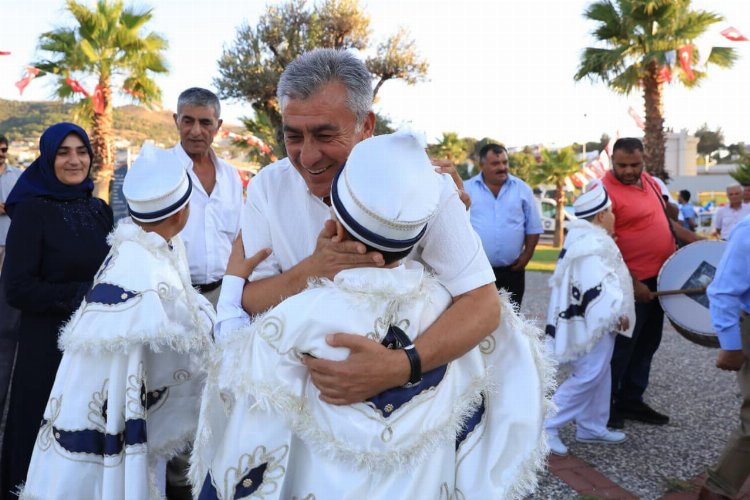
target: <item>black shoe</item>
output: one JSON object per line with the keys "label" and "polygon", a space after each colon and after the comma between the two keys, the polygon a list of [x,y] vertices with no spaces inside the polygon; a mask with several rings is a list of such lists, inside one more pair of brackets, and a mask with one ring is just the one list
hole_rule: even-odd
{"label": "black shoe", "polygon": [[670,420],[668,416],[658,412],[642,401],[636,402],[618,402],[616,412],[621,418],[638,421],[654,425],[664,425],[668,424]]}
{"label": "black shoe", "polygon": [[624,419],[620,413],[613,408],[610,412],[610,416],[608,422],[607,427],[615,429],[624,429]]}

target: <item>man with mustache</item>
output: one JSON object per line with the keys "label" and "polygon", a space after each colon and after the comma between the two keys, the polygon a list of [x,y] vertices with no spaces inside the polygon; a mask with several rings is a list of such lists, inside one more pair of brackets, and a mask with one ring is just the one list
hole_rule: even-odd
{"label": "man with mustache", "polygon": [[493,270],[497,289],[505,289],[510,293],[512,301],[520,307],[525,289],[525,268],[533,255],[536,246],[543,231],[539,212],[531,189],[525,182],[509,173],[509,159],[507,149],[497,144],[487,144],[480,151],[480,173],[467,181],[465,189],[472,201],[470,216],[472,225],[479,235]]}
{"label": "man with mustache", "polygon": [[[367,252],[363,243],[337,239],[330,208],[330,192],[332,180],[345,163],[353,147],[374,133],[372,77],[362,62],[349,52],[330,49],[316,49],[301,56],[287,66],[280,79],[277,92],[283,122],[284,140],[289,157],[266,167],[250,182],[242,224],[242,235],[246,256],[268,247],[274,252],[255,269],[243,291],[242,306],[251,314],[262,312],[306,288],[309,280],[319,277],[333,278],[336,273],[345,268],[383,266],[383,256],[377,252]],[[500,304],[493,284],[493,276],[478,237],[471,227],[456,188],[447,182],[440,196],[440,208],[424,237],[408,257],[425,263],[452,295],[452,304],[415,343],[415,349],[421,359],[421,371],[425,372],[458,358],[475,346],[499,324]],[[335,404],[352,404],[422,376],[414,371],[404,350],[391,350],[363,336],[340,332],[326,339],[331,346],[349,348],[351,352],[346,360],[339,362],[306,357],[305,361],[323,401]],[[219,307],[219,318],[226,318]]]}
{"label": "man with mustache", "polygon": [[632,338],[617,336],[612,361],[612,405],[609,426],[618,429],[623,427],[625,418],[655,425],[663,425],[669,423],[669,417],[655,410],[644,402],[643,395],[647,387],[652,359],[661,342],[664,319],[664,313],[655,295],[658,272],[664,263],[676,250],[675,235],[688,244],[701,238],[668,217],[658,184],[644,169],[643,145],[638,138],[621,138],[614,143],[612,157],[612,168],[602,180],[611,198],[613,211],[615,215],[615,239],[632,277],[636,306],[636,319]]}

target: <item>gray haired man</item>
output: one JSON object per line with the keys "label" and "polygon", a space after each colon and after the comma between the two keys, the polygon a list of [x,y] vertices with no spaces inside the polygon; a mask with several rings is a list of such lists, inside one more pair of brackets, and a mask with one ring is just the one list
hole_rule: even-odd
{"label": "gray haired man", "polygon": [[[277,93],[282,114],[284,138],[288,157],[266,167],[250,183],[243,215],[242,232],[246,256],[269,246],[274,252],[255,269],[244,289],[242,304],[251,315],[264,311],[304,289],[311,278],[331,278],[342,269],[384,264],[382,254],[367,250],[361,242],[338,240],[330,215],[330,191],[332,180],[345,163],[354,145],[373,134],[376,119],[372,110],[372,77],[362,62],[349,52],[330,49],[316,49],[301,56],[287,66],[279,81]],[[431,269],[453,297],[452,306],[414,343],[424,372],[460,357],[476,345],[499,324],[500,305],[494,285],[494,275],[477,236],[470,224],[457,190],[447,183],[440,196],[440,209],[411,256]],[[348,404],[362,401],[385,390],[419,378],[403,350],[390,350],[364,336],[340,332],[326,339],[331,346],[350,348],[349,359],[338,362],[306,357],[306,364],[323,400],[335,404]]]}
{"label": "gray haired man", "polygon": [[5,210],[5,202],[14,186],[21,174],[20,170],[8,164],[7,159],[9,147],[9,139],[5,136],[0,134],[0,270],[2,268],[5,252],[5,244],[8,231],[10,224],[10,219]]}

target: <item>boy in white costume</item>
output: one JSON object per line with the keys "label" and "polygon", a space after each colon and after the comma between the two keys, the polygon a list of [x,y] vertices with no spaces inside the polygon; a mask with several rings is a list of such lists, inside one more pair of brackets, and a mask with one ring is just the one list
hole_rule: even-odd
{"label": "boy in white costume", "polygon": [[59,345],[64,352],[39,433],[21,498],[43,500],[77,498],[113,500],[163,498],[166,460],[189,444],[196,430],[200,395],[205,379],[201,356],[212,344],[211,333],[215,315],[208,301],[192,288],[184,247],[178,235],[186,223],[192,186],[185,169],[174,154],[145,146],[125,177],[123,189],[131,216],[120,221],[109,237],[111,248],[84,300],[60,334]]}
{"label": "boy in white costume", "polygon": [[557,361],[562,363],[573,362],[572,375],[560,385],[553,398],[559,411],[545,422],[552,454],[567,455],[568,451],[558,436],[559,429],[571,421],[576,421],[576,438],[578,442],[611,444],[623,442],[627,437],[624,433],[607,430],[611,391],[610,365],[616,334],[631,335],[635,320],[632,279],[612,236],[615,218],[611,208],[611,202],[603,185],[596,183],[573,204],[578,219],[567,224],[568,232],[554,273],[549,282],[552,289],[548,311],[547,325],[548,345]]}
{"label": "boy in white costume", "polygon": [[[517,498],[532,491],[546,451],[542,426],[546,403],[546,373],[535,330],[517,317],[504,297],[501,326],[477,347],[455,361],[423,374],[413,341],[450,305],[450,294],[417,263],[398,264],[422,237],[438,204],[441,183],[419,141],[412,133],[403,132],[366,139],[355,146],[341,172],[333,181],[331,198],[340,239],[354,238],[381,252],[390,264],[383,268],[362,268],[343,270],[332,280],[320,280],[241,328],[240,292],[249,272],[238,272],[232,260],[243,251],[238,241],[225,276],[219,306],[218,336],[223,352],[209,372],[191,466],[194,493],[202,499],[244,498],[254,495],[267,499],[486,498]],[[325,335],[336,332],[368,332],[366,336],[394,349],[403,349],[411,364],[410,383],[357,404],[338,406],[322,402],[301,357],[303,353],[331,360],[346,359],[349,350],[328,346]]]}

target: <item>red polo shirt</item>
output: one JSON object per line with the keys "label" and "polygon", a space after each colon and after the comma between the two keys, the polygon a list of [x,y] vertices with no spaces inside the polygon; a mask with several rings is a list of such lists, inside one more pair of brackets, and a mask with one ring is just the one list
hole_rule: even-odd
{"label": "red polo shirt", "polygon": [[675,251],[675,242],[667,221],[664,211],[660,188],[648,173],[643,172],[641,178],[642,186],[622,184],[610,170],[603,179],[603,183],[612,201],[612,207],[615,217],[615,234],[618,247],[629,270],[640,280],[656,277],[663,264]]}

